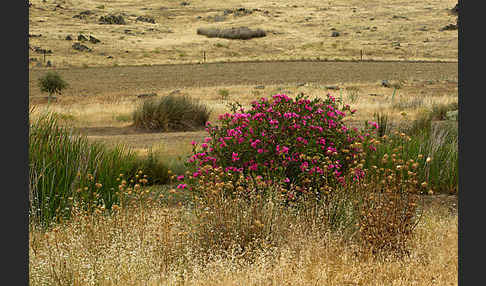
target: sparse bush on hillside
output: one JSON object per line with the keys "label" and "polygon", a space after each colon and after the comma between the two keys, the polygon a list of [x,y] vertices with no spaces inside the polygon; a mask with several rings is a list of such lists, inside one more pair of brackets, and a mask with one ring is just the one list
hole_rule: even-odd
{"label": "sparse bush on hillside", "polygon": [[133,114],[133,120],[136,127],[150,130],[169,131],[181,131],[196,130],[200,128],[203,128],[209,118],[210,110],[203,104],[198,101],[187,96],[168,95],[157,99],[152,99],[145,101],[137,108]]}
{"label": "sparse bush on hillside", "polygon": [[197,35],[204,35],[211,38],[214,37],[230,39],[241,39],[245,40],[253,38],[262,37],[266,36],[266,32],[260,29],[252,30],[250,28],[242,26],[244,27],[235,27],[226,29],[212,28],[197,28]]}
{"label": "sparse bush on hillside", "polygon": [[68,83],[62,79],[60,75],[56,72],[54,72],[50,71],[39,79],[38,83],[41,90],[41,92],[45,92],[49,93],[48,100],[50,101],[52,97],[53,94],[61,94],[62,90],[68,87]]}

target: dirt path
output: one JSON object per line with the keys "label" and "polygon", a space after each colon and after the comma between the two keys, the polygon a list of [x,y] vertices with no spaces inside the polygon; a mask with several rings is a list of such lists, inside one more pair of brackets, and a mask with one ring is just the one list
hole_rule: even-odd
{"label": "dirt path", "polygon": [[[298,62],[265,62],[219,63],[175,65],[131,66],[87,68],[55,69],[71,86],[64,92],[62,96],[77,95],[99,95],[107,93],[116,94],[131,94],[135,93],[189,87],[201,87],[239,85],[252,85],[306,83],[333,84],[351,82],[369,82],[386,80],[432,80],[457,79],[458,73],[458,63],[420,62]],[[48,70],[29,70],[29,96],[41,96],[40,90],[36,80]]]}

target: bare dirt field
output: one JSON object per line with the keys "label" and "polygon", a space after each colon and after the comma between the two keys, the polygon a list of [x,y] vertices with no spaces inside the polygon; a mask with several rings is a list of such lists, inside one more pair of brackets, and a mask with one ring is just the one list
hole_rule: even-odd
{"label": "bare dirt field", "polygon": [[[226,63],[175,65],[141,66],[87,68],[55,69],[70,84],[70,88],[65,91],[65,96],[76,95],[92,96],[110,93],[119,95],[133,93],[156,92],[161,90],[194,87],[241,85],[292,84],[306,83],[327,84],[331,85],[346,82],[369,82],[385,80],[434,80],[457,79],[458,71],[458,63],[385,62],[255,62],[251,63]],[[29,92],[31,97],[40,95],[40,90],[37,85],[37,79],[44,74],[46,70],[31,70],[29,74]]]}

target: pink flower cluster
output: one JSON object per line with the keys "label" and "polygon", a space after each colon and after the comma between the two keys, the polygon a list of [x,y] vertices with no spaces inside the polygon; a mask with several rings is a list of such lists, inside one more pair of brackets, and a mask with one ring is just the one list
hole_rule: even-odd
{"label": "pink flower cluster", "polygon": [[[324,99],[310,99],[300,94],[294,99],[284,94],[275,94],[270,99],[262,98],[257,101],[252,102],[250,110],[246,111],[242,108],[237,112],[219,115],[220,126],[214,126],[208,122],[206,131],[210,134],[201,145],[193,144],[194,153],[188,160],[194,167],[193,177],[199,176],[202,167],[209,164],[215,167],[223,167],[226,173],[230,171],[236,173],[275,177],[286,183],[290,182],[289,178],[299,179],[302,175],[319,177],[326,176],[328,182],[343,183],[351,162],[355,161],[359,152],[363,151],[359,145],[354,143],[366,141],[370,134],[360,134],[356,128],[347,128],[342,121],[350,109],[349,105],[339,108],[335,98],[329,95]],[[357,172],[355,178],[360,179],[362,174]],[[374,127],[378,128],[377,123],[369,123]],[[370,151],[375,147],[369,146]]]}

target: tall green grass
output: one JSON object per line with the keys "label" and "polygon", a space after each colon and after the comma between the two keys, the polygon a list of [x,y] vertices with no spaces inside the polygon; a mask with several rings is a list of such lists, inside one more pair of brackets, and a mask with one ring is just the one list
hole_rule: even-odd
{"label": "tall green grass", "polygon": [[[366,161],[366,167],[370,167],[374,165],[379,168],[384,167],[390,163],[383,163],[382,159],[385,154],[390,154],[395,148],[401,148],[401,152],[404,160],[407,161],[411,159],[417,160],[420,164],[417,169],[418,177],[421,181],[429,181],[429,186],[434,192],[445,193],[456,193],[458,190],[458,126],[456,121],[449,121],[435,122],[428,120],[422,120],[414,124],[410,133],[405,133],[411,138],[409,140],[397,133],[390,135],[390,139],[383,143],[377,146],[376,152],[370,152]],[[431,159],[428,163],[426,161],[428,157]]]}
{"label": "tall green grass", "polygon": [[118,203],[116,192],[119,184],[116,180],[120,173],[128,174],[136,172],[137,166],[135,154],[125,147],[120,145],[111,149],[100,143],[88,142],[87,138],[74,133],[71,128],[61,126],[56,116],[51,113],[47,113],[29,123],[29,178],[30,200],[30,218],[36,222],[47,225],[53,220],[69,217],[72,205],[76,202],[90,204],[104,205],[109,209],[113,203]]}

